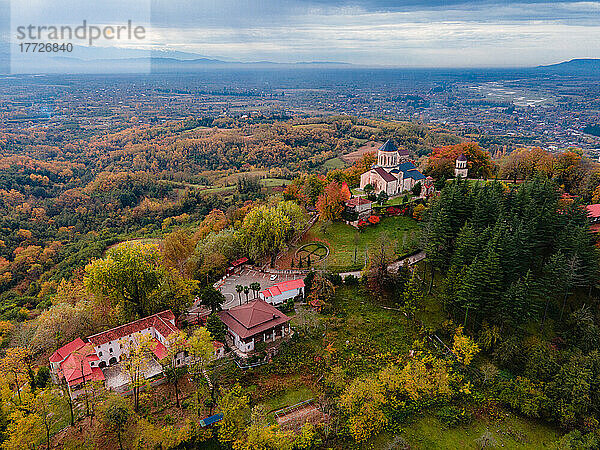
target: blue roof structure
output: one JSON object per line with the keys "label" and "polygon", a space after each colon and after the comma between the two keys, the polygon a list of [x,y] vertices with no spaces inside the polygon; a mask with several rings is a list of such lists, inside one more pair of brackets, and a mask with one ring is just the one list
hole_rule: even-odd
{"label": "blue roof structure", "polygon": [[398,148],[389,140],[388,139],[379,149],[379,151],[386,152],[397,152],[398,150]]}
{"label": "blue roof structure", "polygon": [[223,413],[219,413],[201,420],[200,421],[200,425],[203,427],[209,426],[213,424],[222,420],[224,416],[223,417]]}
{"label": "blue roof structure", "polygon": [[427,178],[418,170],[416,169],[412,170],[410,170],[404,173],[404,176],[408,178],[412,178],[416,181]]}
{"label": "blue roof structure", "polygon": [[400,171],[405,172],[412,170],[417,170],[416,166],[411,162],[409,161],[405,162],[404,162],[399,165],[398,168]]}

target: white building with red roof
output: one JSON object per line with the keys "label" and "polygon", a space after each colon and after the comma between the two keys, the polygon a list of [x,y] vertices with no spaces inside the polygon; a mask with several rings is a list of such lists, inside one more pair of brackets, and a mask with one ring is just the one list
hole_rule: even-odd
{"label": "white building with red roof", "polygon": [[585,206],[590,223],[596,223],[600,221],[600,204],[592,204]]}
{"label": "white building with red roof", "polygon": [[[175,317],[171,310],[167,310],[91,336],[85,340],[78,338],[55,351],[49,358],[52,378],[55,383],[67,382],[70,391],[74,396],[83,384],[90,381],[105,381],[107,388],[118,390],[129,384],[128,378],[121,373],[117,365],[126,356],[131,346],[139,343],[138,338],[143,335],[149,336],[152,343],[151,347],[153,355],[146,377],[154,377],[163,373],[159,362],[169,355],[170,336],[180,331],[175,324]],[[173,357],[177,365],[184,365],[189,363],[189,355],[181,352]],[[215,341],[213,345],[216,358],[224,356],[224,345]]]}
{"label": "white building with red roof", "polygon": [[94,346],[94,350],[99,358],[98,367],[104,367],[118,363],[121,359],[123,354],[127,352],[128,346],[126,341],[136,340],[139,335],[150,335],[154,343],[153,353],[159,360],[164,358],[167,354],[168,339],[170,335],[179,331],[175,324],[175,317],[171,310],[167,310],[129,323],[94,335],[88,337],[88,341]]}
{"label": "white building with red roof", "polygon": [[267,343],[271,343],[290,335],[291,331],[289,323],[290,318],[273,306],[261,299],[257,299],[248,303],[218,313],[219,318],[223,322],[227,329],[227,338],[231,340],[230,346],[235,346],[243,356],[255,350],[255,346],[263,342]]}
{"label": "white building with red roof", "polygon": [[285,302],[287,300],[299,296],[303,297],[305,285],[303,279],[297,279],[295,280],[291,280],[278,283],[260,292],[259,297],[263,300],[273,305],[278,305]]}
{"label": "white building with red roof", "polygon": [[373,211],[372,206],[372,202],[366,198],[362,197],[353,197],[346,202],[346,208],[350,211],[356,213],[358,219],[363,219],[367,218],[372,215]]}
{"label": "white building with red roof", "polygon": [[99,358],[93,350],[93,346],[85,342],[80,338],[78,338],[55,351],[49,358],[52,378],[55,383],[59,383],[65,380],[71,391],[77,390],[84,383],[90,381],[104,381],[105,377],[102,371],[98,366]]}

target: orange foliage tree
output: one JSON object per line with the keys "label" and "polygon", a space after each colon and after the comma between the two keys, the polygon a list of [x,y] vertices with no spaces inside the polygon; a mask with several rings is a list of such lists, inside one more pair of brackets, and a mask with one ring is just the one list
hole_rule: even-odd
{"label": "orange foliage tree", "polygon": [[316,205],[316,207],[319,212],[321,220],[325,221],[330,220],[332,221],[341,218],[344,208],[344,204],[350,197],[349,190],[343,190],[339,183],[332,181],[325,188],[323,193],[318,198]]}
{"label": "orange foliage tree", "polygon": [[495,166],[489,153],[481,148],[478,143],[468,142],[453,145],[434,148],[426,163],[425,170],[426,174],[436,178],[446,178],[454,176],[455,161],[461,153],[467,157],[468,161],[469,177],[488,178],[495,172]]}

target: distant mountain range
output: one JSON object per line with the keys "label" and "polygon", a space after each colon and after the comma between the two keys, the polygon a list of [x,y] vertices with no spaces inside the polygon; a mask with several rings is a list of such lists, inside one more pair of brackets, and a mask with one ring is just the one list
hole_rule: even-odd
{"label": "distant mountain range", "polygon": [[[19,73],[143,73],[151,72],[168,73],[204,71],[210,69],[261,69],[278,68],[287,69],[308,68],[325,69],[348,68],[363,68],[364,66],[332,61],[293,62],[285,63],[266,61],[242,62],[219,57],[212,57],[169,49],[148,51],[135,49],[76,46],[72,53],[47,54],[24,55],[13,48],[11,61],[13,71]],[[600,76],[600,59],[575,59],[554,64],[520,69],[525,72]],[[0,60],[0,74],[7,62]]]}
{"label": "distant mountain range", "polygon": [[539,66],[535,68],[537,70],[558,73],[575,73],[579,74],[588,73],[591,75],[600,75],[600,59],[584,58],[579,59],[574,59],[550,65]]}
{"label": "distant mountain range", "polygon": [[15,72],[26,73],[106,73],[107,69],[111,73],[178,72],[187,72],[200,71],[212,68],[293,68],[305,67],[318,68],[332,68],[357,67],[347,63],[323,61],[282,63],[267,61],[244,62],[238,61],[231,61],[184,52],[168,50],[160,51],[145,51],[130,49],[111,49],[95,47],[86,47],[76,46],[72,53],[44,54],[36,54],[34,58],[29,55],[24,55],[17,51],[12,52],[12,67]]}

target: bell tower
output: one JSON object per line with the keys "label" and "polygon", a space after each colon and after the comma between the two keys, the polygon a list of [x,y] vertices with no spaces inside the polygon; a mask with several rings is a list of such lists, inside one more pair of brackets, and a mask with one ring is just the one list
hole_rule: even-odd
{"label": "bell tower", "polygon": [[468,172],[467,159],[465,155],[461,153],[457,159],[456,158],[455,169],[455,177],[467,178]]}

